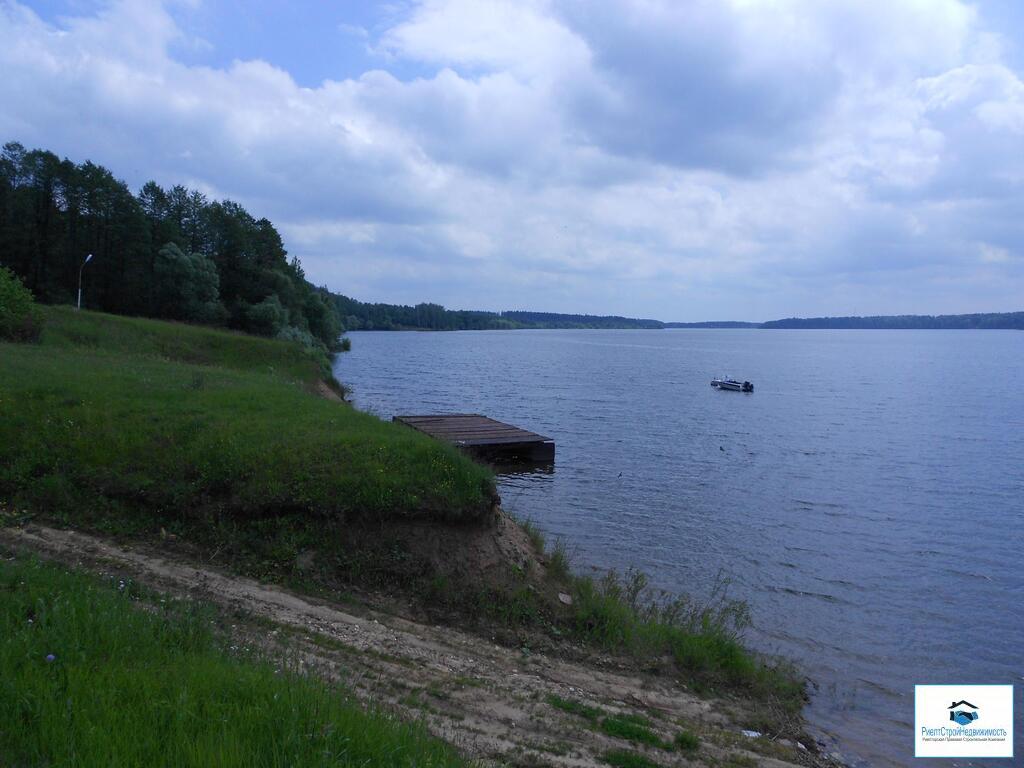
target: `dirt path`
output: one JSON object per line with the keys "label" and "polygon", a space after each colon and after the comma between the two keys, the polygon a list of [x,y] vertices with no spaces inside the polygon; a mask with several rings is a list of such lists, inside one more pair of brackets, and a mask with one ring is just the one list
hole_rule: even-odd
{"label": "dirt path", "polygon": [[[424,625],[357,607],[328,603],[169,556],[145,545],[123,546],[80,533],[32,525],[24,528],[0,528],[0,545],[87,568],[129,576],[150,588],[212,603],[226,614],[239,643],[267,647],[320,674],[346,683],[360,698],[389,706],[407,717],[422,718],[430,730],[486,764],[581,766],[607,765],[601,758],[608,750],[630,750],[659,765],[756,766],[772,767],[830,765],[802,748],[745,736],[730,720],[739,703],[700,699],[671,681],[572,662],[538,653],[500,647],[477,636],[447,628]],[[700,749],[687,752],[646,747],[606,735],[584,717],[551,705],[552,696],[603,709],[605,716],[619,714],[643,715],[663,741],[669,742],[684,728],[700,735]]]}

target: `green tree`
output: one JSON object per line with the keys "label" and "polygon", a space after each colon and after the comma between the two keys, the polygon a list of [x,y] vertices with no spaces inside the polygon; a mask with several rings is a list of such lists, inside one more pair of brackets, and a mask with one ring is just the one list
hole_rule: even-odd
{"label": "green tree", "polygon": [[10,267],[41,302],[74,302],[80,268],[87,253],[95,256],[83,273],[83,306],[109,312],[170,317],[194,322],[219,323],[272,335],[289,326],[334,350],[342,329],[337,303],[325,290],[310,285],[297,258],[289,258],[281,237],[268,219],[257,219],[232,201],[210,201],[201,193],[177,184],[169,189],[148,181],[136,196],[106,169],[91,162],[77,164],[42,150],[30,150],[12,141],[0,150],[0,265]]}
{"label": "green tree", "polygon": [[205,256],[197,253],[187,254],[175,243],[167,243],[158,253],[154,271],[155,293],[158,298],[158,311],[161,316],[181,320],[204,323],[215,323],[225,315],[219,300],[219,278],[215,264]]}
{"label": "green tree", "polygon": [[247,325],[246,329],[251,333],[267,336],[277,336],[284,327],[288,325],[288,311],[284,308],[276,295],[272,295],[257,304],[251,305],[245,308],[244,313]]}

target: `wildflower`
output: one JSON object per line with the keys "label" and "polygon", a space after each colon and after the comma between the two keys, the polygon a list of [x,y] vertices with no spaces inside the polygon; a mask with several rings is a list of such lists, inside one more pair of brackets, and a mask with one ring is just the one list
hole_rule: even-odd
{"label": "wildflower", "polygon": [[55,655],[51,653],[52,654],[47,654],[46,658],[45,656],[47,662],[51,662],[55,661],[56,657]]}

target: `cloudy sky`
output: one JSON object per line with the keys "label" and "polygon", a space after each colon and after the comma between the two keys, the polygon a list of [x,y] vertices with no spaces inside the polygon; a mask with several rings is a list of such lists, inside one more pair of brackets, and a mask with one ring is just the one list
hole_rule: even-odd
{"label": "cloudy sky", "polygon": [[1024,10],[1018,0],[601,0],[432,0],[373,4],[316,0],[51,0],[24,3],[0,0],[0,138],[106,165],[135,189],[151,178],[166,186],[183,183],[272,219],[312,280],[365,301],[437,301],[450,307],[612,313],[672,320],[765,319],[795,315],[1024,310]]}

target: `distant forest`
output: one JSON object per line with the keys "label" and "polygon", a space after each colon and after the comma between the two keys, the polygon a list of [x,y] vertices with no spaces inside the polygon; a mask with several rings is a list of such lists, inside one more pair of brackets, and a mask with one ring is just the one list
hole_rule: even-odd
{"label": "distant forest", "polygon": [[75,303],[81,274],[84,307],[113,313],[146,316],[229,327],[256,334],[291,339],[326,351],[336,347],[343,329],[331,294],[308,283],[298,259],[288,259],[281,237],[268,219],[256,219],[235,202],[209,200],[202,193],[179,186],[164,189],[151,180],[135,195],[106,169],[90,162],[78,164],[43,150],[27,150],[19,143],[7,143],[0,154],[0,265],[11,268],[41,302]]}
{"label": "distant forest", "polygon": [[514,311],[496,312],[447,309],[439,304],[423,303],[413,306],[362,302],[310,284],[298,260],[289,257],[279,234],[267,218],[255,218],[236,202],[211,200],[202,193],[179,185],[166,189],[151,180],[135,195],[106,168],[89,162],[78,164],[44,150],[28,150],[13,141],[0,151],[0,266],[10,267],[43,303],[75,303],[80,274],[85,307],[114,313],[146,316],[228,327],[252,333],[294,340],[321,351],[334,350],[344,330],[607,329],[722,328],[945,329],[1024,329],[1024,312],[962,315],[790,318],[760,324],[731,321],[676,323],[623,317]]}
{"label": "distant forest", "polygon": [[704,322],[672,322],[664,323],[665,328],[725,329],[734,328],[756,328],[761,327],[761,323],[757,323],[738,321],[706,321]]}
{"label": "distant forest", "polygon": [[603,316],[515,311],[495,312],[447,309],[437,304],[422,303],[414,306],[359,302],[346,296],[334,295],[335,305],[345,326],[350,330],[481,330],[504,329],[657,329],[665,327],[660,321],[612,316]]}
{"label": "distant forest", "polygon": [[929,316],[921,315],[850,317],[792,318],[759,323],[736,321],[672,322],[614,316],[600,316],[516,311],[494,312],[459,310],[449,310],[438,304],[420,304],[413,306],[361,302],[344,296],[334,295],[335,304],[345,326],[351,330],[476,330],[499,329],[719,329],[755,328],[760,329],[1024,329],[1024,312]]}
{"label": "distant forest", "polygon": [[1024,330],[1024,311],[1010,313],[992,313],[932,316],[928,315],[873,316],[863,317],[842,317],[790,318],[763,323],[760,327],[772,329],[949,329],[1009,329]]}

